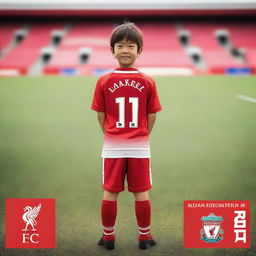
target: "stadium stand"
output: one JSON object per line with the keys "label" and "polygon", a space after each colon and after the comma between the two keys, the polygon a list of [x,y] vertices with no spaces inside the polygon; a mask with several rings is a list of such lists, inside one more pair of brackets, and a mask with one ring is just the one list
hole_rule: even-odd
{"label": "stadium stand", "polygon": [[225,28],[227,28],[228,29],[230,33],[230,37],[234,46],[237,47],[242,48],[240,47],[252,48],[256,48],[256,32],[255,34],[256,28],[256,23],[240,23],[234,22],[236,23],[229,23],[225,24]]}
{"label": "stadium stand", "polygon": [[240,23],[242,24],[235,22],[237,23],[230,23],[225,26],[228,30],[230,35],[230,39],[232,46],[233,51],[240,53],[243,57],[246,64],[254,69],[256,69],[256,32],[255,34],[256,28],[256,23]]}
{"label": "stadium stand", "polygon": [[[74,24],[70,30],[63,39],[49,64],[45,67],[44,72],[46,74],[72,73],[85,74],[89,74],[93,69],[102,68],[114,68],[115,62],[109,52],[109,37],[114,27],[114,23],[101,23],[93,22],[94,23],[85,22],[83,23],[78,23]],[[86,51],[88,55],[83,57],[81,51],[86,55]]]}
{"label": "stadium stand", "polygon": [[0,36],[1,34],[0,41],[0,50],[1,52],[12,42],[14,33],[17,29],[21,28],[21,25],[18,23],[15,23],[11,24],[1,24],[0,29]]}
{"label": "stadium stand", "polygon": [[189,32],[189,46],[195,46],[201,49],[202,54],[202,58],[205,62],[207,66],[207,72],[212,73],[225,73],[227,69],[232,68],[245,68],[246,66],[245,64],[240,62],[231,55],[228,50],[224,48],[219,44],[216,36],[216,32],[224,28],[222,24],[214,23],[196,23],[191,22],[187,23],[183,23],[183,28]]}
{"label": "stadium stand", "polygon": [[55,29],[59,29],[64,27],[60,24],[49,23],[44,24],[33,24],[31,28],[29,29],[28,34],[24,40],[19,44],[10,52],[0,60],[0,70],[13,70],[20,74],[27,74],[30,68],[40,55],[40,51],[43,47],[48,46],[51,42],[51,32]]}
{"label": "stadium stand", "polygon": [[178,40],[177,32],[174,24],[169,22],[162,22],[160,23],[137,23],[138,27],[143,31],[144,39],[144,51],[139,59],[137,63],[139,67],[193,67],[191,62]]}
{"label": "stadium stand", "polygon": [[[113,29],[115,24],[111,23],[106,23],[102,24],[98,23],[81,23],[79,24],[75,24],[63,40],[50,63],[45,67],[44,71],[46,74],[65,73],[76,72],[77,70],[79,74],[98,74],[116,66],[116,62],[110,53],[109,42],[109,37]],[[179,43],[176,30],[174,24],[161,22],[162,23],[137,23],[138,27],[143,31],[145,44],[143,53],[137,63],[138,67],[148,67],[152,68],[171,67],[188,67],[192,68],[192,64],[187,55]],[[79,49],[88,49],[88,60],[83,65],[79,59]]]}
{"label": "stadium stand", "polygon": [[[225,0],[218,1],[214,0],[199,1],[195,0],[163,1],[147,0],[143,1],[117,0],[110,1],[104,0],[85,1],[81,0],[72,1],[66,0],[46,0],[42,1],[32,0],[1,0],[0,5],[0,75],[13,74],[13,75],[24,74],[32,75],[49,74],[83,75],[100,74],[116,67],[116,63],[109,50],[109,37],[113,28],[126,19],[133,21],[143,30],[145,42],[144,51],[136,63],[138,68],[150,70],[151,74],[176,74],[181,75],[202,74],[256,74],[256,20],[256,0],[239,0],[235,1]],[[62,24],[57,24],[60,20]],[[26,25],[30,23],[30,28]]]}
{"label": "stadium stand", "polygon": [[[137,62],[137,67],[159,71],[163,69],[175,70],[180,74],[223,74],[229,72],[247,72],[251,70],[256,73],[256,46],[255,23],[237,23],[228,22],[224,23],[216,22],[208,23],[187,22],[177,23],[164,21],[158,22],[145,22],[135,22],[144,33],[144,50]],[[0,59],[0,70],[13,70],[18,74],[28,74],[32,67],[41,58],[43,53],[46,60],[42,66],[42,73],[47,74],[85,75],[100,74],[112,69],[117,65],[109,49],[109,36],[117,23],[111,22],[83,21],[85,22],[76,22],[67,27],[62,23],[51,22],[47,23],[33,23],[27,32],[27,36]],[[16,31],[22,28],[22,24],[4,24],[0,28],[1,38],[0,42],[1,52],[13,39]]]}

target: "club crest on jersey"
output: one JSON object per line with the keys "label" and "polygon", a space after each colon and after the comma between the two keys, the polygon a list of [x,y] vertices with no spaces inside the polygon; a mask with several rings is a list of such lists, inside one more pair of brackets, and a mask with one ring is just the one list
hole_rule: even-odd
{"label": "club crest on jersey", "polygon": [[202,226],[202,229],[200,231],[201,238],[200,239],[205,241],[207,243],[217,243],[221,240],[223,240],[223,236],[224,232],[221,228],[221,226],[223,219],[221,216],[215,216],[214,213],[211,213],[207,216],[203,216],[201,219],[203,228]]}
{"label": "club crest on jersey", "polygon": [[110,92],[113,93],[118,89],[122,87],[126,87],[129,86],[134,88],[140,91],[141,92],[144,87],[145,86],[140,86],[142,85],[138,82],[134,80],[129,79],[125,79],[123,80],[119,80],[118,82],[114,83],[112,87],[111,88],[109,87]]}

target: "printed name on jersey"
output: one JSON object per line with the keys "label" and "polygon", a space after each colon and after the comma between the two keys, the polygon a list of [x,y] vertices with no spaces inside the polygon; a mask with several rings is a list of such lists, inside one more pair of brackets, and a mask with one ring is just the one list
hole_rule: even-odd
{"label": "printed name on jersey", "polygon": [[116,83],[114,83],[112,88],[109,87],[108,89],[109,89],[111,93],[113,93],[118,89],[124,86],[130,86],[137,89],[141,92],[144,88],[144,86],[140,86],[142,85],[138,82],[134,80],[128,79],[123,79],[125,80],[120,80]]}

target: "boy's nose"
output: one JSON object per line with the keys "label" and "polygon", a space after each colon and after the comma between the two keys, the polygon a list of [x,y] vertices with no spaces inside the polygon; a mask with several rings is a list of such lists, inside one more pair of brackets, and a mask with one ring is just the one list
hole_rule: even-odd
{"label": "boy's nose", "polygon": [[127,52],[128,51],[128,47],[123,47],[122,50],[122,52]]}

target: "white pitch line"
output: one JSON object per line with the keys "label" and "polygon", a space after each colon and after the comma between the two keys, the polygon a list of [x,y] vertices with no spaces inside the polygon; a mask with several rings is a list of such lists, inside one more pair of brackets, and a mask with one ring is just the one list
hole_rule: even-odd
{"label": "white pitch line", "polygon": [[254,103],[256,103],[256,98],[254,98],[244,95],[237,95],[238,98],[242,100]]}

